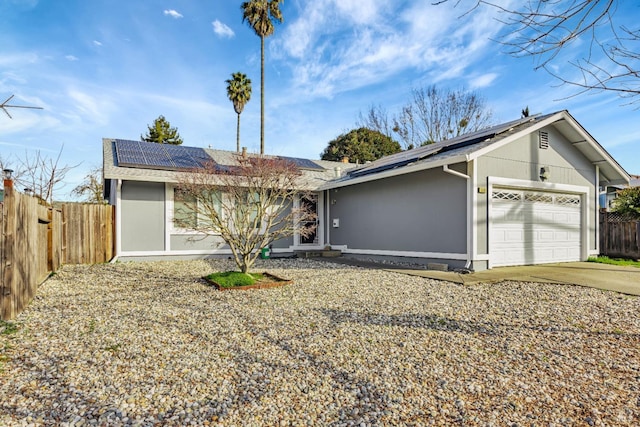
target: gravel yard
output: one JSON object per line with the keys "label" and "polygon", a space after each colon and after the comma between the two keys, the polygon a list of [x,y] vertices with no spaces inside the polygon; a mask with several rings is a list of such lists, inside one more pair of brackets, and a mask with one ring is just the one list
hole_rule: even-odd
{"label": "gravel yard", "polygon": [[499,426],[640,425],[640,299],[588,288],[515,282],[465,286],[400,274],[315,261],[286,259],[262,261],[256,267],[296,281],[293,285],[265,290],[219,292],[199,279],[210,272],[232,268],[228,261],[125,263],[89,266],[66,266],[40,288],[35,299],[17,321],[18,332],[0,335],[0,425],[222,425],[227,426],[294,425],[494,425]]}

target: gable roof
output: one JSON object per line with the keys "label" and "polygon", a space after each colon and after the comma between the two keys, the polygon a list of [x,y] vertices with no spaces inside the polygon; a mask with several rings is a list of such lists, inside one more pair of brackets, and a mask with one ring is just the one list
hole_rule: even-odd
{"label": "gable roof", "polygon": [[523,118],[505,123],[436,143],[384,157],[359,168],[352,169],[343,177],[326,184],[323,189],[335,188],[384,178],[392,176],[464,162],[472,161],[485,154],[501,147],[525,135],[547,126],[552,125],[593,164],[599,166],[602,185],[615,184],[629,184],[629,175],[606,151],[567,111],[563,110],[555,113]]}
{"label": "gable roof", "polygon": [[[177,183],[180,179],[180,175],[194,168],[200,167],[208,161],[212,161],[223,169],[228,166],[234,166],[238,164],[237,159],[240,154],[230,151],[175,145],[169,146],[162,144],[119,139],[103,138],[103,180],[117,179],[150,182],[164,182]],[[308,190],[314,190],[335,178],[344,171],[356,166],[356,164],[280,156],[267,156],[289,160],[298,166],[302,174],[301,180],[301,189]]]}

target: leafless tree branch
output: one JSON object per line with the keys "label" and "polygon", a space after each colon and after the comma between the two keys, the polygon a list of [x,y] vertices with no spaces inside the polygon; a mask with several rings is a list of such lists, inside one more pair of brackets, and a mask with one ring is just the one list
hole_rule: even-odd
{"label": "leafless tree branch", "polygon": [[[563,84],[574,86],[578,89],[577,95],[593,90],[598,91],[610,91],[630,100],[630,104],[640,102],[640,29],[633,29],[615,24],[619,0],[528,0],[516,8],[507,8],[494,1],[474,0],[467,2],[460,0],[443,0],[432,3],[439,5],[450,2],[456,7],[464,3],[466,10],[465,15],[482,6],[494,7],[505,18],[498,20],[508,28],[498,41],[505,46],[508,54],[518,57],[529,56],[536,58],[535,69],[544,69],[559,80]],[[560,55],[568,46],[588,39],[588,46],[579,59],[570,59],[566,61],[571,67],[560,72]]]}
{"label": "leafless tree branch", "polygon": [[221,166],[212,162],[204,167],[184,174],[177,187],[180,198],[174,221],[177,226],[197,231],[205,235],[219,235],[228,245],[236,263],[242,272],[247,273],[259,255],[260,249],[266,247],[275,241],[299,233],[302,237],[312,235],[316,227],[316,213],[309,204],[298,203],[297,200],[311,199],[313,196],[302,190],[303,185],[301,172],[295,165],[286,160],[263,156],[245,156],[237,155],[237,165],[229,166]]}

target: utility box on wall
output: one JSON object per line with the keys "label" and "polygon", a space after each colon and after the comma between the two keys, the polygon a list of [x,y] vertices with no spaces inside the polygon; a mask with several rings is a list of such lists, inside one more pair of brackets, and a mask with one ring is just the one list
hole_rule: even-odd
{"label": "utility box on wall", "polygon": [[339,218],[334,218],[332,222],[333,229],[334,228],[339,228],[340,221]]}

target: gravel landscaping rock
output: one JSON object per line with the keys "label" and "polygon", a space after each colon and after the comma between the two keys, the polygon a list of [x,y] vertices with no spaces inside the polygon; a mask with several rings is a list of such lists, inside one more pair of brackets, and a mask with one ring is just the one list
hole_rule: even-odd
{"label": "gravel landscaping rock", "polygon": [[466,286],[389,272],[307,260],[261,260],[254,269],[294,280],[294,284],[279,288],[220,293],[201,279],[205,274],[234,268],[228,261],[122,263],[88,266],[66,266],[39,288],[37,297],[15,323],[18,332],[0,335],[0,425],[126,426],[183,425],[225,426],[330,425],[338,426],[401,425],[561,426],[569,425],[620,426],[640,425],[640,299],[582,287],[514,282]]}

